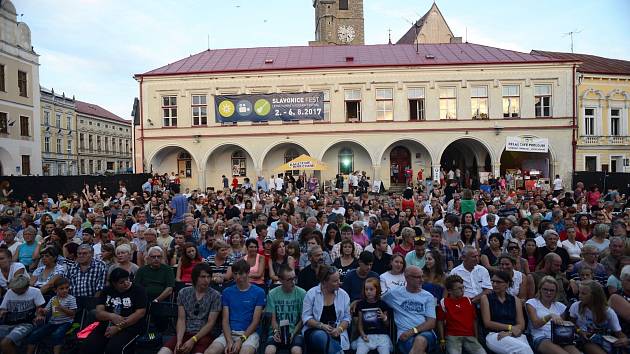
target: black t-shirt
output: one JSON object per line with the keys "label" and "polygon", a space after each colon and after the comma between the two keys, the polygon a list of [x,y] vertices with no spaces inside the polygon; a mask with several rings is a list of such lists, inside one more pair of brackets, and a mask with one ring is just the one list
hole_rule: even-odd
{"label": "black t-shirt", "polygon": [[382,258],[378,259],[375,254],[373,263],[372,267],[372,270],[380,275],[386,272],[390,269],[390,264],[392,256],[387,253],[383,253]]}
{"label": "black t-shirt", "polygon": [[389,334],[388,329],[380,318],[378,318],[376,309],[381,309],[383,313],[391,314],[390,307],[386,303],[380,300],[374,303],[370,303],[363,299],[358,302],[356,307],[357,311],[362,317],[363,325],[363,329],[365,334]]}
{"label": "black t-shirt", "polygon": [[226,207],[224,211],[224,213],[226,220],[229,220],[235,217],[240,217],[240,210],[238,207],[234,206],[230,207]]}
{"label": "black t-shirt", "polygon": [[[103,291],[99,299],[99,304],[105,306],[105,310],[110,313],[116,313],[123,317],[127,317],[129,316],[139,309],[147,309],[147,295],[144,288],[136,284],[133,284],[126,292],[120,293],[113,287],[106,287]],[[133,325],[128,327],[129,330],[140,332],[143,328],[143,320],[137,322]]]}
{"label": "black t-shirt", "polygon": [[352,270],[356,269],[358,266],[358,261],[356,258],[350,265],[344,266],[342,266],[341,262],[341,258],[337,258],[334,262],[333,265],[337,268],[340,275],[340,281],[343,282],[345,278],[346,275]]}
{"label": "black t-shirt", "polygon": [[313,268],[309,265],[300,271],[298,275],[298,286],[307,291],[312,288],[318,285],[319,283],[317,276]]}

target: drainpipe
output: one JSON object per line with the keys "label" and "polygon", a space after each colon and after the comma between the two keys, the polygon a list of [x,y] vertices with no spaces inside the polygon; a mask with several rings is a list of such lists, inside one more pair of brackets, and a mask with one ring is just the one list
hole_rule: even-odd
{"label": "drainpipe", "polygon": [[573,171],[575,174],[576,168],[576,158],[577,140],[576,136],[577,132],[576,133],[577,128],[576,123],[577,100],[576,73],[576,64],[573,64],[572,76],[573,86],[572,84],[573,93],[572,118],[573,122],[572,127],[572,163]]}
{"label": "drainpipe", "polygon": [[144,123],[143,114],[143,92],[142,88],[143,82],[144,77],[142,75],[140,78],[140,95],[139,110],[141,131],[140,131],[141,153],[142,173],[146,173],[145,166],[145,159],[144,138],[144,130],[143,121]]}

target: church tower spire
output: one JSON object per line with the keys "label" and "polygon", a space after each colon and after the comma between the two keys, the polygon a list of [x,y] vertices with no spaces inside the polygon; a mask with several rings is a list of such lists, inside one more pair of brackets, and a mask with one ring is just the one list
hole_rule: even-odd
{"label": "church tower spire", "polygon": [[313,6],[315,10],[315,41],[309,42],[309,45],[357,45],[364,44],[364,21],[363,0],[313,0]]}

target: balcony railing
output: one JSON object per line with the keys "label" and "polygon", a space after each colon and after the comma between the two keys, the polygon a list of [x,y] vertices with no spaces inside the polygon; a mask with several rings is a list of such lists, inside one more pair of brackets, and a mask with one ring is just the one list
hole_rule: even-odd
{"label": "balcony railing", "polygon": [[585,145],[625,145],[630,144],[630,136],[596,136],[580,136],[579,143]]}

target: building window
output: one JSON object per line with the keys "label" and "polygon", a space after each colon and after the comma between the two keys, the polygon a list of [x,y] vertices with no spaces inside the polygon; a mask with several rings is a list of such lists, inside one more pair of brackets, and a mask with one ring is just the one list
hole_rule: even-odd
{"label": "building window", "polygon": [[536,117],[551,117],[551,106],[552,90],[551,85],[545,84],[547,85],[535,85],[535,113]]}
{"label": "building window", "polygon": [[393,89],[376,89],[376,105],[377,121],[393,121]]}
{"label": "building window", "polygon": [[56,128],[61,128],[61,113],[56,113],[56,122],[55,124]]}
{"label": "building window", "polygon": [[[177,163],[178,169],[178,173],[183,177],[188,178],[192,178],[192,159],[191,155],[187,152],[181,152],[178,156]],[[122,161],[121,163],[121,170],[122,168]]]}
{"label": "building window", "polygon": [[104,137],[104,149],[107,154],[109,151],[110,146],[109,143],[109,139],[108,137]]}
{"label": "building window", "polygon": [[613,136],[617,136],[621,135],[620,131],[621,115],[621,110],[617,108],[614,108],[610,110],[610,135]]}
{"label": "building window", "polygon": [[100,152],[101,150],[101,138],[102,137],[98,136],[96,138],[96,150]]}
{"label": "building window", "polygon": [[0,91],[6,91],[5,80],[5,66],[2,64],[0,64]]}
{"label": "building window", "polygon": [[93,174],[94,172],[94,162],[93,160],[89,160],[88,162],[89,170],[89,174]]}
{"label": "building window", "polygon": [[424,88],[408,88],[409,114],[410,112],[409,120],[414,121],[425,120],[425,93]]}
{"label": "building window", "polygon": [[503,118],[518,118],[520,114],[520,85],[506,85],[502,87],[503,100]]}
{"label": "building window", "polygon": [[339,10],[348,10],[349,8],[349,0],[339,0]]}
{"label": "building window", "polygon": [[67,117],[66,126],[67,130],[71,130],[72,128],[72,116],[68,115]]}
{"label": "building window", "polygon": [[22,165],[21,169],[22,171],[22,175],[29,175],[31,174],[30,165],[30,155],[22,155]]}
{"label": "building window", "polygon": [[50,151],[50,138],[49,136],[45,136],[44,139],[44,152],[49,153]]}
{"label": "building window", "polygon": [[28,91],[27,84],[27,73],[23,71],[18,71],[18,81],[19,95],[23,97],[28,97],[27,92]]}
{"label": "building window", "polygon": [[115,153],[116,153],[116,139],[114,138],[112,138],[112,152]]}
{"label": "building window", "polygon": [[192,111],[193,125],[197,126],[202,125],[207,125],[207,99],[205,95],[192,95]]}
{"label": "building window", "polygon": [[361,90],[357,89],[352,90],[345,90],[345,97],[346,119],[347,122],[361,122]]}
{"label": "building window", "polygon": [[119,139],[119,145],[118,152],[122,154],[123,152],[123,143],[122,139]]}
{"label": "building window", "polygon": [[115,167],[114,166],[114,162],[108,162],[106,163],[107,169],[108,170],[113,171]]}
{"label": "building window", "polygon": [[30,136],[29,121],[29,117],[25,116],[20,116],[20,128],[21,136]]}
{"label": "building window", "polygon": [[67,154],[71,155],[72,153],[72,140],[67,140]]}
{"label": "building window", "polygon": [[80,159],[80,174],[85,174],[85,161],[84,159]]}
{"label": "building window", "polygon": [[177,125],[177,96],[164,96],[162,101],[163,121],[163,125],[166,127],[171,127],[169,126],[176,127]]}
{"label": "building window", "polygon": [[339,153],[338,159],[339,163],[339,174],[350,174],[353,172],[354,156],[353,151],[348,148],[343,148]]}
{"label": "building window", "polygon": [[56,153],[61,154],[62,154],[62,140],[61,138],[57,138],[56,143]]}
{"label": "building window", "polygon": [[45,126],[49,126],[50,124],[50,112],[48,111],[44,111],[44,124]]}
{"label": "building window", "polygon": [[237,150],[232,153],[231,159],[232,163],[232,176],[238,176],[243,177],[247,175],[246,160],[246,156],[243,150]]}
{"label": "building window", "polygon": [[585,156],[585,171],[592,172],[596,172],[597,170],[597,157],[595,156]]}
{"label": "building window", "polygon": [[97,172],[100,172],[102,169],[102,162],[103,161],[99,160],[97,162]]}
{"label": "building window", "polygon": [[330,112],[331,108],[330,95],[330,91],[328,90],[323,90],[323,95],[324,115],[324,120],[326,121],[330,121]]}
{"label": "building window", "polygon": [[0,112],[0,134],[8,134],[8,117],[7,113],[3,112]]}
{"label": "building window", "polygon": [[488,119],[488,91],[487,86],[471,86],[471,107],[472,111],[471,113],[473,119]]}
{"label": "building window", "polygon": [[129,141],[127,140],[125,140],[125,153],[129,153]]}
{"label": "building window", "polygon": [[592,136],[596,135],[595,130],[595,109],[593,108],[585,108],[584,113],[584,135],[588,136]]}
{"label": "building window", "polygon": [[79,135],[79,147],[82,151],[85,147],[85,140],[84,135],[85,134],[81,133]]}
{"label": "building window", "polygon": [[440,119],[456,119],[456,107],[457,103],[456,94],[456,87],[443,87],[439,89],[440,99]]}
{"label": "building window", "polygon": [[88,136],[88,147],[89,151],[93,151],[93,137],[90,133]]}

